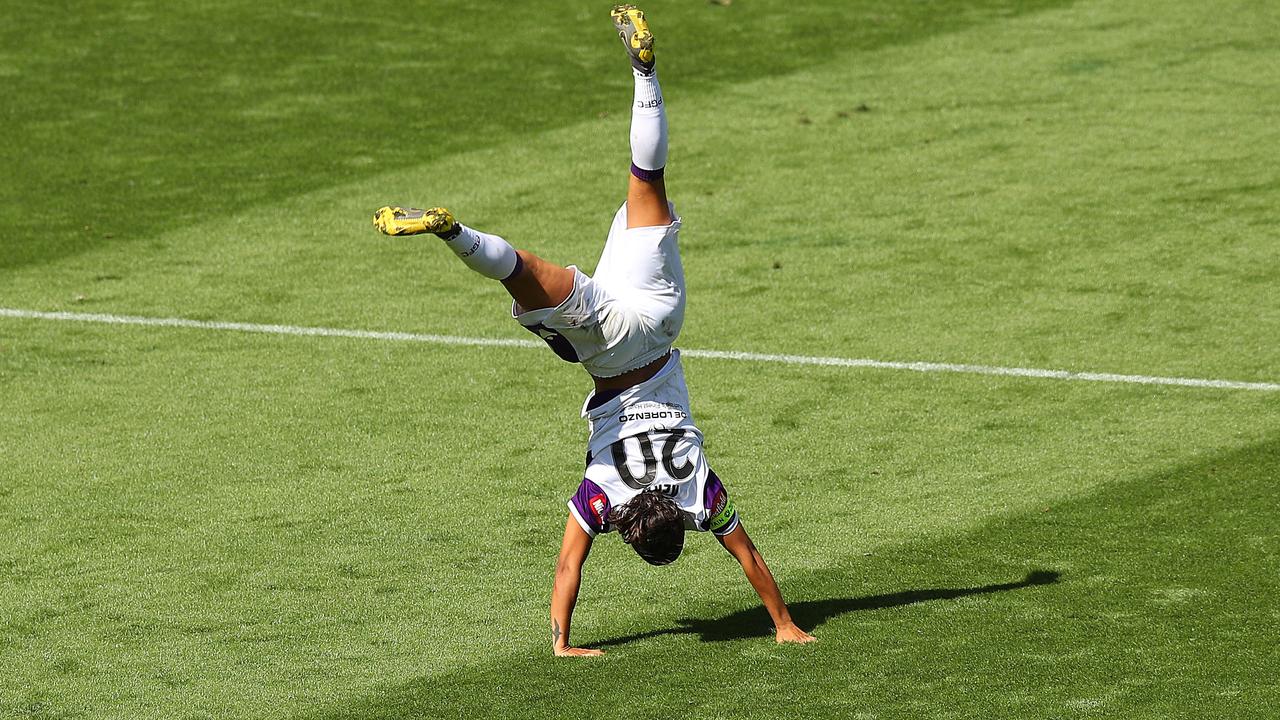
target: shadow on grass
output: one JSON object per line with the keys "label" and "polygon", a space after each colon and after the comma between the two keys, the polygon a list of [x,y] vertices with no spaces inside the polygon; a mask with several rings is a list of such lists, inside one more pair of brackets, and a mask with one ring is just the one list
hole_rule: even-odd
{"label": "shadow on grass", "polygon": [[[389,684],[362,698],[305,714],[311,720],[371,720],[595,717],[606,714],[619,720],[686,714],[691,717],[849,717],[854,710],[894,717],[921,717],[920,698],[937,692],[939,677],[964,678],[947,710],[962,716],[990,716],[992,698],[1017,690],[1002,717],[1063,717],[1065,702],[1113,690],[1118,682],[1148,689],[1117,701],[1115,716],[1176,716],[1181,709],[1213,703],[1212,717],[1264,717],[1274,685],[1274,614],[1259,598],[1274,596],[1275,508],[1280,500],[1274,472],[1280,465],[1280,439],[1271,439],[1149,472],[1046,507],[995,518],[960,534],[906,542],[892,548],[893,562],[869,562],[860,557],[789,577],[813,599],[792,604],[792,613],[805,628],[831,621],[816,645],[801,652],[774,653],[765,638],[735,646],[680,641],[760,638],[771,624],[761,609],[716,616],[708,604],[704,620],[599,643],[584,637],[584,646],[626,646],[589,663],[553,658],[545,646],[516,646],[495,658],[434,669],[406,682]],[[952,612],[945,601],[1035,587],[1049,588],[968,612]],[[853,643],[834,630],[856,612],[910,606],[918,612],[884,614],[884,622],[861,623]],[[929,587],[937,577],[1019,577],[1018,581],[967,587]],[[872,587],[908,586],[911,590],[844,598],[853,577]],[[1198,675],[1162,674],[1163,669],[1192,667]],[[1216,688],[1240,687],[1239,696],[1219,697]],[[1046,568],[1063,568],[1072,582]],[[768,660],[752,654],[768,647]]]}
{"label": "shadow on grass", "polygon": [[[789,607],[792,617],[801,628],[810,631],[831,619],[852,612],[893,608],[926,602],[1016,590],[1030,587],[1053,584],[1059,581],[1061,573],[1049,570],[1033,570],[1019,581],[964,588],[936,588],[918,589],[852,598],[841,598],[793,603]],[[708,619],[681,619],[679,627],[649,631],[588,643],[592,647],[620,646],[641,640],[667,635],[698,634],[703,642],[716,642],[766,636],[772,633],[772,622],[764,608],[759,606],[720,617]]]}

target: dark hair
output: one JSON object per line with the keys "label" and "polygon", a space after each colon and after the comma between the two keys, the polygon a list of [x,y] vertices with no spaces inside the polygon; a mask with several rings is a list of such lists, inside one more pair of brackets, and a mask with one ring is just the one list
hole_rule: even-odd
{"label": "dark hair", "polygon": [[671,498],[656,492],[642,492],[627,502],[612,508],[609,514],[609,522],[617,528],[624,542],[630,545],[645,561],[658,566],[672,563],[682,551],[685,531],[682,513]]}

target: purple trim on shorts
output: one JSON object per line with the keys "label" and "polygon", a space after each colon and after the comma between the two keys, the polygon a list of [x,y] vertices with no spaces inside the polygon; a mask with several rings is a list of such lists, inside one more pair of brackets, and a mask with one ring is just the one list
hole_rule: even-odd
{"label": "purple trim on shorts", "polygon": [[639,167],[633,163],[631,165],[631,173],[640,180],[648,182],[654,182],[664,177],[664,168],[659,168],[655,170],[647,170]]}
{"label": "purple trim on shorts", "polygon": [[517,252],[516,257],[516,261],[513,270],[506,277],[502,279],[502,282],[506,282],[511,280],[518,276],[524,269],[525,263]]}
{"label": "purple trim on shorts", "polygon": [[621,395],[624,389],[606,389],[594,392],[587,404],[586,409],[588,411],[596,409]]}

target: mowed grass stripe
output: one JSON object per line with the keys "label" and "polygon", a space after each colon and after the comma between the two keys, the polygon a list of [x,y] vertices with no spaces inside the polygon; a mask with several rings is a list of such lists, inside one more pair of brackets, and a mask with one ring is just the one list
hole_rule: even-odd
{"label": "mowed grass stripe", "polygon": [[[447,0],[418,3],[376,1],[355,7],[338,4],[290,9],[241,0],[218,3],[171,3],[153,17],[145,4],[108,2],[61,13],[55,30],[42,7],[0,9],[0,78],[9,99],[0,122],[0,159],[9,171],[0,177],[0,225],[6,229],[0,268],[14,268],[163,234],[213,216],[235,214],[330,186],[338,179],[369,178],[404,164],[407,153],[429,161],[576,123],[616,109],[615,92],[630,85],[629,70],[608,20],[609,1],[567,9],[564,2],[532,0],[513,13],[507,5]],[[869,50],[908,44],[1001,18],[1067,5],[1069,0],[937,0],[923,4],[883,0],[807,5],[768,0],[722,8],[714,5],[657,0],[647,6],[663,46],[663,71],[681,79],[686,97],[761,77],[782,76],[851,48]],[[381,19],[392,17],[401,28],[417,28],[423,33],[389,38]],[[494,98],[518,98],[520,111],[489,111]]]}
{"label": "mowed grass stripe", "polygon": [[[687,357],[749,362],[897,370],[920,372],[941,372],[1029,378],[1260,391],[1280,391],[1280,383],[1138,375],[949,363],[889,361],[860,358],[846,358],[715,350],[681,349]],[[94,313],[48,312],[0,307],[0,316],[21,319],[83,322],[122,325],[168,327],[222,331],[231,331],[294,336],[329,337],[466,346],[541,348],[543,343],[528,340],[468,337],[433,334],[219,321],[205,321],[180,318],[160,318]]]}

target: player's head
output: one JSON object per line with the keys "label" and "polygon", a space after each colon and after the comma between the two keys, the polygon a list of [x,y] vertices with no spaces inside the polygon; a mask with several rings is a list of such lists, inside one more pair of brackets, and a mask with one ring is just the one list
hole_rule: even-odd
{"label": "player's head", "polygon": [[627,502],[612,509],[608,519],[618,530],[624,542],[628,543],[645,561],[658,566],[669,564],[679,556],[683,548],[685,531],[682,513],[673,500],[657,492],[642,492]]}

